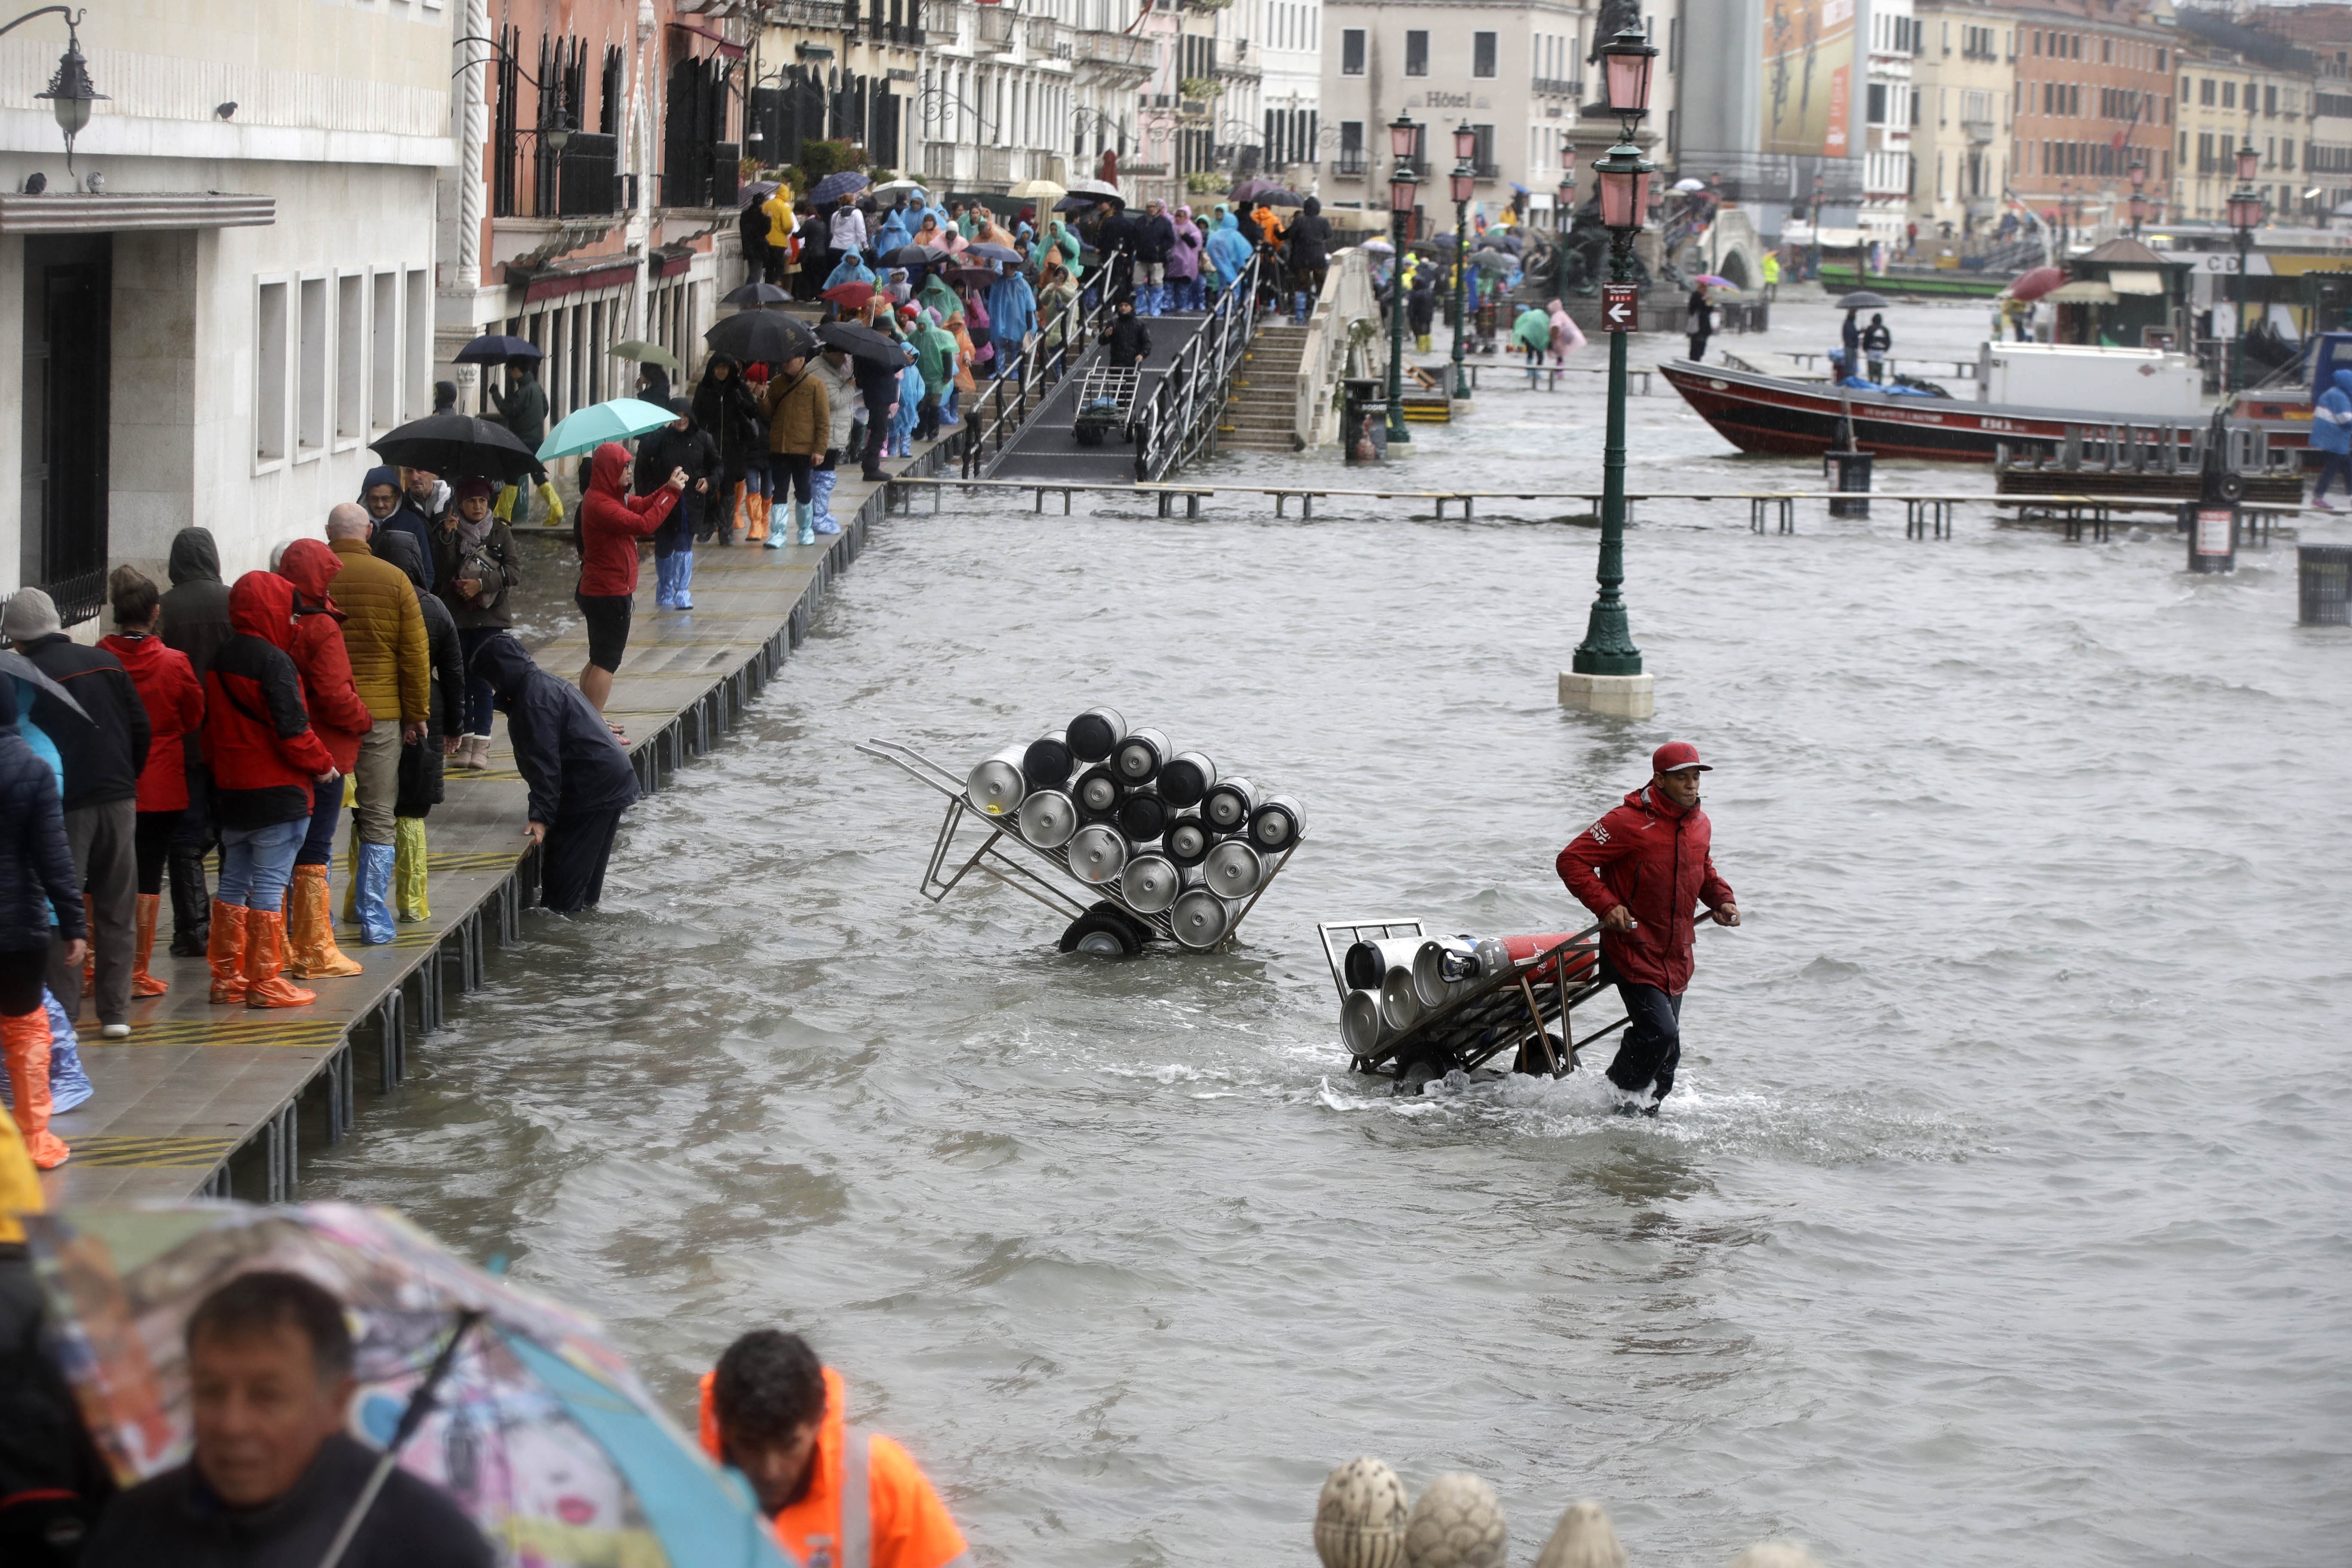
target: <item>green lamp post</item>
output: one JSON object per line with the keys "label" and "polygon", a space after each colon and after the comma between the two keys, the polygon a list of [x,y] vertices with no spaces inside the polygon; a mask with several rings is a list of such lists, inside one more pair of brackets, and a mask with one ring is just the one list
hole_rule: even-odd
{"label": "green lamp post", "polygon": [[2227,222],[2235,233],[2238,265],[2233,288],[2236,326],[2232,340],[2229,392],[2243,385],[2242,347],[2246,330],[2245,314],[2248,290],[2246,277],[2252,234],[2263,220],[2263,201],[2252,183],[2259,173],[2261,154],[2249,142],[2234,153],[2239,184],[2227,200]]}
{"label": "green lamp post", "polygon": [[1411,437],[1404,419],[1402,366],[1406,307],[1403,269],[1417,194],[1418,178],[1413,163],[1421,127],[1402,112],[1389,126],[1393,163],[1390,185],[1394,268],[1391,296],[1391,354],[1387,385],[1389,447],[1410,447]]}
{"label": "green lamp post", "polygon": [[[1574,653],[1571,669],[1580,675],[1637,676],[1643,673],[1642,656],[1631,637],[1628,615],[1622,599],[1628,333],[1623,325],[1612,324],[1606,308],[1603,324],[1610,337],[1601,531],[1597,576],[1600,589],[1590,613],[1586,636]],[[1621,119],[1621,139],[1594,166],[1603,226],[1611,231],[1611,281],[1617,286],[1631,286],[1633,238],[1643,226],[1654,165],[1644,161],[1633,140],[1648,105],[1653,65],[1657,53],[1640,30],[1625,29],[1602,47],[1608,105]]]}
{"label": "green lamp post", "polygon": [[1476,133],[1465,120],[1453,133],[1457,161],[1450,177],[1451,192],[1456,209],[1454,265],[1453,358],[1455,399],[1467,399],[1473,395],[1465,366],[1467,331],[1467,290],[1469,244],[1466,224],[1466,208],[1475,195]]}

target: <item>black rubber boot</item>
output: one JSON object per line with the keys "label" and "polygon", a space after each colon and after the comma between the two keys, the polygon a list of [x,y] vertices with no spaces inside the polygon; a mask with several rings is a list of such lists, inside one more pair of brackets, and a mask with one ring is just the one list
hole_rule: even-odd
{"label": "black rubber boot", "polygon": [[203,957],[208,953],[210,903],[205,886],[205,856],[203,852],[173,849],[169,857],[168,870],[173,909],[173,932],[170,951],[174,956]]}

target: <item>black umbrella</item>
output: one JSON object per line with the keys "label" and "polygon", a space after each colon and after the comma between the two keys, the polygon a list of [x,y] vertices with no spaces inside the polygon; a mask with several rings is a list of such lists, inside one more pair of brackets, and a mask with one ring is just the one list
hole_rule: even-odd
{"label": "black umbrella", "polygon": [[506,335],[491,334],[478,337],[469,342],[454,357],[454,363],[495,365],[519,360],[535,362],[544,359],[543,352],[525,339]]}
{"label": "black umbrella", "polygon": [[836,201],[842,197],[865,190],[872,183],[867,175],[852,171],[841,171],[824,176],[809,193],[809,199],[821,205]]}
{"label": "black umbrella", "polygon": [[1073,212],[1081,211],[1097,205],[1099,198],[1091,195],[1066,195],[1055,205],[1053,210],[1056,212]]}
{"label": "black umbrella", "polygon": [[952,253],[941,247],[910,244],[895,248],[881,258],[884,267],[907,268],[935,266],[947,259]]}
{"label": "black umbrella", "polygon": [[1837,301],[1837,308],[1843,310],[1882,310],[1891,308],[1890,301],[1877,293],[1867,290],[1857,290],[1844,296]]}
{"label": "black umbrella", "polygon": [[908,362],[898,340],[867,327],[851,322],[834,322],[819,327],[815,335],[827,346],[839,349],[853,357],[898,368]]}
{"label": "black umbrella", "polygon": [[793,315],[763,310],[744,311],[720,320],[705,332],[706,342],[714,352],[728,353],[745,364],[758,361],[776,365],[793,358],[803,358],[815,352],[815,340],[809,327]]}
{"label": "black umbrella", "polygon": [[42,671],[26,656],[13,649],[0,650],[0,676],[26,681],[42,692],[60,701],[74,713],[86,721],[89,717],[77,700],[60,684]]}
{"label": "black umbrella", "polygon": [[792,297],[788,291],[761,281],[753,281],[743,285],[723,296],[719,302],[743,308],[752,308],[790,301]]}
{"label": "black umbrella", "polygon": [[446,478],[487,478],[514,482],[536,472],[539,464],[532,451],[503,426],[467,416],[451,414],[430,416],[398,426],[370,445],[385,464],[424,469]]}

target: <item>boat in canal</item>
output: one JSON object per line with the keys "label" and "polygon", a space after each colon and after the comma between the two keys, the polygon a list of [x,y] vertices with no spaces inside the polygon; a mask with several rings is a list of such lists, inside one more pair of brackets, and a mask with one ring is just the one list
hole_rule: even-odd
{"label": "boat in canal", "polygon": [[[1700,416],[1744,453],[1814,457],[1851,444],[1881,458],[1986,464],[2025,458],[2037,462],[2123,439],[2161,448],[2167,430],[2184,454],[2210,422],[2213,410],[2185,380],[2194,369],[2179,356],[2128,350],[2081,351],[2002,378],[2001,362],[2049,354],[2049,345],[1987,343],[1979,358],[1979,388],[2030,390],[2036,402],[1960,398],[1932,384],[1898,391],[1868,389],[1817,378],[1775,375],[1734,366],[1675,360],[1660,366],[1661,373]],[[2299,466],[2309,428],[2308,399],[2294,388],[2242,394],[2232,406],[2231,423],[2253,426],[2263,437],[2263,465]],[[2145,396],[2115,372],[2152,383],[2163,377],[2174,384]]]}

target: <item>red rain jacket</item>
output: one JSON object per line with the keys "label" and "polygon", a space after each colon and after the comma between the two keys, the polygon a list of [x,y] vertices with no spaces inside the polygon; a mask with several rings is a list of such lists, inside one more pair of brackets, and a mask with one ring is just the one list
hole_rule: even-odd
{"label": "red rain jacket", "polygon": [[1710,861],[1711,824],[1701,806],[1685,811],[1646,784],[1571,841],[1558,856],[1556,868],[1569,889],[1598,917],[1621,904],[1629,907],[1638,925],[1630,932],[1603,931],[1602,952],[1620,979],[1680,994],[1686,989],[1694,970],[1695,904],[1703,903],[1710,910],[1735,901],[1735,894]]}
{"label": "red rain jacket", "polygon": [[313,728],[341,773],[354,769],[362,739],[373,725],[372,714],[357,689],[342,630],[343,614],[328,594],[329,584],[342,569],[342,558],[322,541],[300,538],[286,547],[277,572],[298,589],[293,641],[287,650],[301,677],[304,702]]}
{"label": "red rain jacket", "polygon": [[148,716],[152,732],[150,749],[136,787],[136,811],[142,813],[183,811],[189,804],[184,739],[201,732],[205,709],[204,690],[186,655],[166,646],[160,637],[117,634],[102,638],[97,646],[116,658],[128,674]]}
{"label": "red rain jacket", "polygon": [[619,443],[606,442],[593,455],[590,479],[579,508],[583,564],[576,592],[589,597],[633,595],[636,589],[640,564],[635,540],[655,534],[675,505],[678,493],[663,485],[643,497],[625,493],[630,455]]}
{"label": "red rain jacket", "polygon": [[204,751],[219,791],[218,816],[223,826],[248,830],[309,816],[314,775],[335,770],[334,761],[310,727],[299,675],[286,650],[294,640],[294,585],[274,573],[252,572],[238,579],[229,597],[232,636],[219,647],[205,678],[206,707]]}

